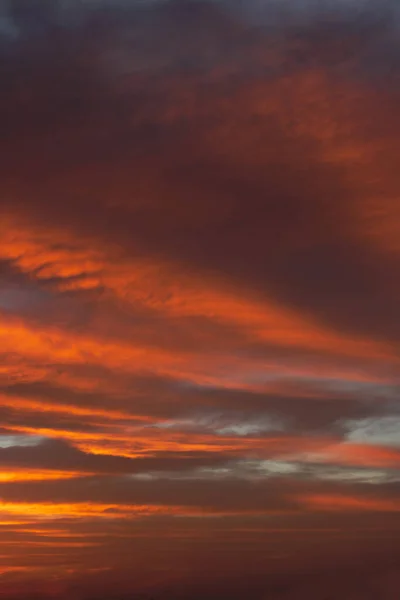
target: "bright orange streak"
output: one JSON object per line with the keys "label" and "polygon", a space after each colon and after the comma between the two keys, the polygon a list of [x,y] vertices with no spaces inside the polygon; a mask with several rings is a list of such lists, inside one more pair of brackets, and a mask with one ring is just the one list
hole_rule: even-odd
{"label": "bright orange streak", "polygon": [[[0,513],[5,514],[12,514],[42,518],[79,517],[99,517],[111,519],[117,517],[150,514],[164,512],[164,507],[138,506],[111,504],[69,503],[54,503],[50,502],[40,503],[28,503],[20,502],[16,503],[0,501]],[[165,511],[174,510],[167,507]]]}
{"label": "bright orange streak", "polygon": [[[61,361],[65,364],[98,364],[119,369],[132,370],[136,371],[152,367],[156,372],[168,373],[177,369],[178,373],[185,363],[185,355],[174,354],[163,350],[131,345],[122,342],[118,343],[89,337],[76,337],[69,332],[50,328],[41,330],[33,327],[29,327],[22,321],[11,322],[8,318],[7,322],[0,322],[0,341],[3,352],[13,352],[18,354],[22,357],[40,359],[51,362],[50,359]],[[189,378],[190,370],[186,374]]]}
{"label": "bright orange streak", "polygon": [[52,519],[69,517],[74,518],[80,518],[85,517],[111,519],[124,517],[129,518],[157,515],[166,515],[200,517],[247,515],[288,514],[288,511],[278,510],[268,510],[264,511],[248,509],[234,511],[219,510],[208,508],[173,505],[133,505],[74,503],[48,503],[0,502],[0,512],[4,514],[14,514],[41,519]]}
{"label": "bright orange streak", "polygon": [[79,477],[84,477],[92,474],[91,473],[73,472],[46,470],[24,470],[11,471],[0,471],[0,483],[27,481],[43,481],[50,480],[73,479]]}
{"label": "bright orange streak", "polygon": [[87,408],[74,405],[70,405],[58,404],[54,402],[48,402],[37,400],[27,400],[23,398],[0,395],[0,406],[5,406],[18,409],[35,412],[41,412],[91,417],[101,417],[106,419],[120,421],[122,420],[127,421],[131,420],[148,422],[150,420],[148,417],[140,415],[133,415],[122,411],[118,411],[111,409],[102,409],[94,407]]}
{"label": "bright orange streak", "polygon": [[0,527],[4,526],[4,527],[25,525],[29,525],[30,523],[30,521],[7,520],[2,520],[4,519],[0,520]]}

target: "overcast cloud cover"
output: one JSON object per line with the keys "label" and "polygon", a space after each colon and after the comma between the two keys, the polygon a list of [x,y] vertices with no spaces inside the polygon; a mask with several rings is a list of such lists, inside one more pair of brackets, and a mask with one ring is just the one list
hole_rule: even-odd
{"label": "overcast cloud cover", "polygon": [[400,217],[399,6],[394,0],[3,0],[0,4],[0,182],[0,598],[14,599],[243,598],[266,600],[397,599],[399,586],[400,474]]}

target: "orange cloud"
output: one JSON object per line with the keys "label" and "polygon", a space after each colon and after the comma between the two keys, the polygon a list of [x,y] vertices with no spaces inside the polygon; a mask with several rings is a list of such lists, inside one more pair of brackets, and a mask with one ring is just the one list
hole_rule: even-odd
{"label": "orange cloud", "polygon": [[[74,287],[87,289],[93,279],[92,273],[98,273],[94,287],[101,285],[118,299],[133,307],[143,306],[154,311],[164,319],[172,318],[205,317],[211,321],[233,326],[252,339],[279,346],[331,353],[353,358],[398,361],[391,345],[365,338],[350,338],[319,323],[309,315],[302,315],[273,301],[259,298],[250,292],[239,292],[234,286],[199,275],[189,274],[173,263],[157,262],[148,258],[134,261],[118,256],[114,247],[96,246],[93,240],[87,240],[93,247],[89,249],[79,240],[61,230],[46,230],[24,226],[20,222],[6,214],[2,246],[3,258],[15,260],[20,268],[40,283],[41,279],[56,278],[64,290]],[[140,347],[83,336],[73,340],[70,332],[47,329],[42,332],[17,323],[2,330],[3,342],[12,341],[21,351],[45,356],[50,351],[56,351],[60,359],[67,361],[81,361],[85,356],[88,361],[99,361],[118,368],[126,368],[125,357],[140,368],[158,369],[179,376],[185,376],[180,370],[183,361],[190,363],[196,357],[173,355],[151,347]],[[59,251],[60,239],[64,241],[64,249]],[[197,359],[204,363],[207,357],[199,355]],[[271,365],[264,363],[263,367],[270,369]]]}
{"label": "orange cloud", "polygon": [[119,421],[123,420],[128,421],[149,421],[150,419],[142,415],[133,415],[126,412],[109,409],[103,409],[95,407],[88,408],[66,404],[57,404],[53,402],[48,402],[37,400],[30,400],[14,396],[10,397],[0,393],[0,406],[4,406],[23,411],[32,412],[39,412],[53,413],[63,415],[72,415],[82,417],[90,417],[94,418],[99,417],[111,421]]}
{"label": "orange cloud", "polygon": [[211,517],[222,516],[240,516],[244,514],[259,516],[270,514],[287,514],[286,510],[273,510],[269,509],[265,511],[251,509],[237,510],[218,510],[200,507],[157,505],[136,505],[89,503],[59,503],[43,502],[38,504],[21,502],[15,503],[0,501],[0,511],[6,515],[14,515],[37,519],[88,518],[114,519],[127,518],[139,518],[158,515],[171,516]]}
{"label": "orange cloud", "polygon": [[320,463],[344,466],[350,466],[372,468],[397,468],[400,464],[400,451],[394,448],[372,445],[333,441],[333,444],[329,439],[325,439],[325,443],[322,442],[318,448],[303,451],[291,456],[291,458],[300,462]]}
{"label": "orange cloud", "polygon": [[[180,541],[177,563],[188,570],[201,542],[210,540],[206,559],[218,568],[238,548],[230,541],[250,532],[278,532],[274,556],[285,557],[295,546],[293,536],[279,536],[279,517],[293,520],[286,530],[308,532],[356,531],[355,519],[373,513],[400,513],[399,502],[377,483],[400,465],[400,454],[391,437],[386,447],[364,443],[347,443],[342,422],[396,411],[399,366],[398,287],[400,224],[397,156],[399,143],[398,99],[388,83],[379,86],[372,70],[391,43],[384,30],[362,20],[357,8],[357,33],[351,19],[343,31],[332,15],[313,24],[257,24],[256,32],[213,2],[146,3],[144,22],[124,18],[124,29],[113,18],[63,27],[59,47],[26,55],[38,37],[22,34],[13,41],[12,63],[4,51],[6,92],[0,103],[8,122],[1,179],[4,187],[0,212],[0,395],[1,449],[13,467],[0,466],[0,524],[4,548],[2,576],[16,579],[45,572],[47,577],[116,565],[128,556],[129,525],[144,539],[142,564],[161,580],[173,560],[172,541]],[[353,467],[378,470],[373,496],[339,478]],[[264,568],[269,535],[257,535],[245,542],[251,560]],[[27,436],[43,436],[49,444],[33,449],[21,450]],[[142,501],[130,504],[123,487],[128,480]],[[144,464],[141,477],[127,478],[131,464]],[[204,527],[205,517],[219,518],[217,526]],[[246,424],[268,424],[252,431]],[[215,497],[226,482],[227,488],[216,502]],[[147,483],[156,503],[146,497]],[[158,548],[148,550],[148,539]],[[83,497],[85,502],[63,501]]]}
{"label": "orange cloud", "polygon": [[328,447],[323,452],[323,460],[337,464],[369,467],[396,468],[400,467],[400,451],[392,448],[365,444],[356,444],[344,443]]}
{"label": "orange cloud", "polygon": [[90,475],[90,473],[58,471],[45,470],[19,469],[21,470],[0,471],[0,483],[16,482],[23,481],[44,481],[68,479]]}
{"label": "orange cloud", "polygon": [[333,512],[344,512],[348,511],[353,512],[400,512],[400,501],[388,499],[377,499],[361,497],[336,494],[317,494],[313,495],[301,496],[297,499],[310,510]]}

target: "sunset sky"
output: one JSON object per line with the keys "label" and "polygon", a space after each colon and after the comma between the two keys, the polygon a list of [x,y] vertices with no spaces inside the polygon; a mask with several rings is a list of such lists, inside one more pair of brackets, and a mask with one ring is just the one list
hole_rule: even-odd
{"label": "sunset sky", "polygon": [[396,600],[400,584],[400,4],[392,0],[0,0],[0,599],[115,600],[134,598],[162,600]]}

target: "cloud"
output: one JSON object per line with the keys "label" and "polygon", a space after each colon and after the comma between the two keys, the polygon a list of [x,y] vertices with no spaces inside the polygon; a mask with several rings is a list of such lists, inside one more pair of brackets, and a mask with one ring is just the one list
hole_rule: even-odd
{"label": "cloud", "polygon": [[398,446],[400,442],[400,438],[398,432],[399,417],[396,415],[386,415],[379,418],[370,418],[349,420],[345,424],[347,431],[347,436],[350,441],[366,442],[369,444],[378,444],[392,446]]}
{"label": "cloud", "polygon": [[7,469],[13,468],[45,470],[72,471],[91,474],[96,473],[106,473],[110,474],[121,473],[131,474],[155,470],[164,470],[169,471],[191,469],[199,467],[217,466],[229,458],[222,453],[212,452],[190,451],[177,453],[169,452],[160,452],[152,456],[145,456],[132,459],[121,456],[111,456],[104,454],[92,454],[84,452],[60,439],[46,439],[38,441],[21,436],[22,442],[18,440],[18,436],[10,439],[10,435],[5,437],[6,446],[0,441],[0,453],[2,468]]}
{"label": "cloud", "polygon": [[389,534],[397,533],[399,505],[398,390],[399,377],[398,276],[399,266],[397,42],[398,9],[394,2],[209,1],[205,0],[27,2],[20,0],[0,6],[1,112],[3,118],[0,220],[0,554],[5,595],[26,596],[36,576],[43,597],[74,597],[145,590],[157,597],[195,597],[320,598],[326,593],[351,599],[373,591],[391,600],[395,586],[385,563],[396,568],[397,544],[389,552]]}

